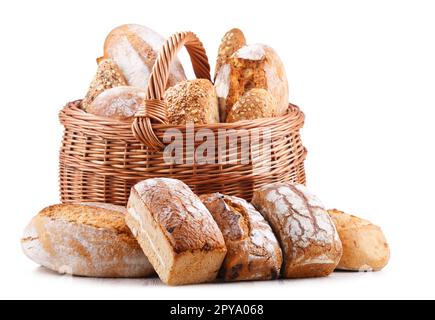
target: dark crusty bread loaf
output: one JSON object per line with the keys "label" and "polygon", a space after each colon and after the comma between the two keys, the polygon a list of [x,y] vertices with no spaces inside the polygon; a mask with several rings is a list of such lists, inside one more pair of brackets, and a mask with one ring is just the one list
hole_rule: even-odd
{"label": "dark crusty bread loaf", "polygon": [[331,219],[318,198],[309,192],[305,186],[288,183],[275,183],[262,188],[254,192],[253,205],[262,213],[273,229],[280,242],[284,256],[283,277],[288,278],[322,277],[331,274],[338,264],[342,255],[342,245],[335,227]]}
{"label": "dark crusty bread loaf", "polygon": [[31,222],[26,229],[21,242],[24,253],[35,262],[47,268],[62,274],[67,274],[90,277],[145,277],[155,274],[153,269],[137,242],[124,222],[126,209],[121,207],[103,204],[76,205],[55,205],[42,210]]}
{"label": "dark crusty bread loaf", "polygon": [[200,197],[203,202],[210,211],[222,232],[225,240],[228,252],[220,273],[225,281],[273,280],[279,278],[282,262],[282,253],[278,242],[270,227],[259,212],[250,204],[244,200],[236,197],[231,197],[217,193],[210,195],[204,195]]}
{"label": "dark crusty bread loaf", "polygon": [[215,280],[226,254],[226,247],[222,234],[210,213],[197,196],[183,182],[171,179],[160,178],[146,180],[134,186],[128,203],[128,211],[126,219],[128,225],[138,240],[148,258],[163,282],[170,285],[180,285],[207,282]]}

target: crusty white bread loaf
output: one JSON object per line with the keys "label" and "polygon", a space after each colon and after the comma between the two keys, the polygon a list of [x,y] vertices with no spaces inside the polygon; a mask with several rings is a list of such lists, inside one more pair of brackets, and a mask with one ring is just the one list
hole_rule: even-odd
{"label": "crusty white bread loaf", "polygon": [[275,183],[255,191],[252,203],[263,215],[271,226],[280,242],[284,257],[283,278],[302,278],[327,276],[333,272],[340,260],[342,253],[342,245],[335,227],[331,219],[318,198],[308,191],[305,186],[288,183]]}
{"label": "crusty white bread loaf", "polygon": [[[164,45],[165,41],[163,37],[154,31],[144,26],[132,24],[128,24],[119,27],[115,29],[107,36],[104,47],[104,58],[110,58],[119,66],[129,85],[142,88],[147,89],[149,79],[151,72],[159,53]],[[186,80],[186,78],[183,67],[178,59],[175,59],[170,69],[170,73],[168,83],[168,88],[181,81]]]}
{"label": "crusty white bread loaf", "polygon": [[116,278],[125,278],[147,277],[155,274],[153,269],[137,242],[124,222],[126,209],[124,207],[110,206],[99,204],[91,204],[81,205],[75,204],[73,205],[55,205],[42,210],[31,222],[26,229],[21,242],[24,253],[32,260],[38,264],[58,273],[89,277]]}
{"label": "crusty white bread loaf", "polygon": [[232,108],[247,91],[256,88],[261,88],[269,91],[276,101],[277,105],[277,116],[284,115],[288,109],[288,105],[289,91],[287,78],[284,66],[281,60],[275,51],[266,45],[257,44],[245,46],[232,55],[229,62],[221,67],[217,75],[215,83],[220,107],[221,119],[226,119],[228,114]]}
{"label": "crusty white bread loaf", "polygon": [[222,67],[224,65],[229,63],[231,56],[241,48],[246,45],[246,39],[243,33],[240,29],[234,28],[227,32],[222,39],[218,52],[218,54],[215,71],[215,75],[214,79],[216,80],[217,75]]}
{"label": "crusty white bread loaf", "polygon": [[91,103],[103,92],[108,89],[121,86],[126,86],[127,82],[118,66],[110,59],[102,59],[99,64],[96,75],[91,83],[90,87],[86,96],[82,102],[82,109],[87,111]]}
{"label": "crusty white bread loaf", "polygon": [[245,200],[216,193],[217,194],[205,195],[201,196],[200,198],[209,210],[223,234],[228,252],[220,272],[220,276],[226,281],[274,280],[279,277],[282,264],[282,253],[278,242],[271,228],[258,211],[250,204]]}
{"label": "crusty white bread loaf", "polygon": [[226,122],[230,123],[247,120],[253,120],[265,118],[271,118],[277,116],[277,104],[275,100],[271,94],[267,90],[261,89],[251,89],[243,95],[237,103],[233,106],[229,112],[227,117]]}
{"label": "crusty white bread loaf", "polygon": [[146,180],[134,186],[129,199],[126,218],[127,224],[139,242],[143,250],[163,282],[170,285],[181,285],[208,282],[215,280],[226,254],[226,247],[222,234],[210,213],[197,196],[183,182],[171,179],[160,178]]}
{"label": "crusty white bread loaf", "polygon": [[214,86],[209,80],[201,79],[195,79],[181,82],[167,90],[164,96],[164,99],[167,105],[168,123],[175,125],[183,125],[187,123],[202,124],[210,124],[219,123],[219,111],[217,95]]}
{"label": "crusty white bread loaf", "polygon": [[379,227],[366,220],[350,215],[338,210],[328,210],[335,224],[343,245],[343,255],[337,268],[338,270],[368,272],[369,271],[379,271],[386,267],[389,261],[390,255],[390,248],[383,232]]}
{"label": "crusty white bread loaf", "polygon": [[146,92],[144,89],[130,86],[122,86],[109,89],[100,94],[87,108],[87,112],[96,115],[119,120],[132,120],[141,105],[143,105],[146,97]]}

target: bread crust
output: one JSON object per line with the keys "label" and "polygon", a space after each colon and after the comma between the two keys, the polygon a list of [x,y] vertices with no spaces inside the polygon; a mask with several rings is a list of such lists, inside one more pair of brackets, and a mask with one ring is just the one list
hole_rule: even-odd
{"label": "bread crust", "polygon": [[335,227],[320,201],[303,186],[289,183],[275,183],[254,192],[253,204],[260,211],[271,226],[280,242],[284,257],[283,278],[296,278],[319,277],[327,276],[333,272],[340,260],[342,253],[342,245]]}
{"label": "bread crust", "polygon": [[100,94],[87,108],[87,112],[95,115],[114,119],[123,121],[128,120],[132,120],[138,110],[144,103],[146,96],[146,91],[140,88],[128,86],[122,86],[110,89],[109,89]]}
{"label": "bread crust", "polygon": [[336,226],[343,245],[343,255],[337,267],[338,270],[366,272],[371,271],[380,271],[386,267],[390,258],[390,248],[386,238],[381,228],[366,220],[350,215],[335,209],[328,211]]}
{"label": "bread crust", "polygon": [[215,75],[214,79],[215,81],[217,76],[222,66],[228,63],[232,55],[240,49],[246,45],[246,39],[244,34],[239,28],[234,28],[227,32],[222,39],[218,52],[218,54],[215,71]]}
{"label": "bread crust", "polygon": [[125,208],[121,207],[102,208],[100,204],[92,204],[80,205],[55,205],[42,210],[28,225],[21,240],[23,251],[30,259],[39,264],[58,273],[78,276],[108,278],[132,278],[147,277],[153,275],[154,271],[148,260],[143,253],[139,245],[124,222],[125,214]]}
{"label": "bread crust", "polygon": [[[129,24],[116,28],[107,36],[104,47],[104,57],[112,59],[121,69],[129,85],[147,89],[149,78],[153,67],[160,51],[163,47],[165,40],[162,36],[150,29],[141,25]],[[168,83],[168,88],[181,81],[186,80],[186,78],[183,67],[178,59],[175,59],[170,69],[170,73]]]}
{"label": "bread crust", "polygon": [[175,125],[183,125],[187,123],[192,123],[200,125],[205,124],[212,124],[219,123],[219,112],[218,101],[216,91],[213,85],[209,80],[203,79],[195,79],[181,82],[166,91],[164,98],[167,105],[168,123]]}
{"label": "bread crust", "polygon": [[282,253],[278,242],[270,227],[259,212],[250,204],[246,201],[240,198],[227,196],[217,193],[214,194],[201,196],[200,198],[212,214],[223,234],[228,252],[220,272],[221,277],[226,281],[274,280],[278,278],[280,273],[282,262]]}

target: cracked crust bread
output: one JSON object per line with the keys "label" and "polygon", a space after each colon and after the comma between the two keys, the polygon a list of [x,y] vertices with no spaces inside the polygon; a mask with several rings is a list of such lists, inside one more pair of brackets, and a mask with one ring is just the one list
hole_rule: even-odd
{"label": "cracked crust bread", "polygon": [[343,255],[337,268],[338,270],[366,272],[371,271],[379,271],[386,267],[390,258],[390,248],[386,238],[381,228],[366,220],[350,215],[338,210],[330,210],[328,211],[336,226],[343,245]]}
{"label": "cracked crust bread", "polygon": [[253,205],[260,211],[271,226],[281,245],[283,251],[284,261],[282,274],[284,278],[300,278],[321,277],[330,275],[338,264],[342,255],[342,245],[336,229],[331,219],[318,198],[312,194],[302,185],[293,185],[289,183],[276,183],[264,187],[254,192]]}
{"label": "cracked crust bread", "polygon": [[238,28],[234,28],[227,32],[222,39],[220,46],[218,50],[218,55],[216,64],[214,80],[215,80],[222,66],[228,63],[232,55],[247,44],[246,39],[242,31]]}
{"label": "cracked crust bread", "polygon": [[271,228],[257,210],[245,200],[235,197],[226,196],[218,193],[200,196],[200,198],[209,210],[222,232],[224,237],[228,252],[220,272],[220,276],[226,281],[243,281],[266,280],[274,280],[279,277],[282,264],[282,253],[278,242]]}
{"label": "cracked crust bread", "polygon": [[221,120],[226,120],[229,113],[233,107],[245,93],[252,89],[258,88],[267,90],[275,98],[277,105],[277,116],[281,116],[287,113],[289,105],[289,91],[288,82],[284,66],[281,60],[275,51],[271,48],[265,45],[259,44],[244,46],[232,55],[228,62],[221,67],[216,78],[215,85],[219,101]]}
{"label": "cracked crust bread", "polygon": [[69,204],[67,205],[55,205],[42,210],[31,222],[25,230],[21,243],[25,255],[38,264],[61,274],[68,274],[77,276],[107,278],[134,278],[147,277],[155,274],[153,269],[137,242],[124,222],[126,209],[122,207],[104,204]]}
{"label": "cracked crust bread", "polygon": [[144,180],[133,187],[128,203],[126,219],[127,224],[139,242],[143,250],[163,282],[169,285],[181,285],[210,282],[216,279],[221,266],[227,252],[223,236],[212,216],[205,206],[186,184],[178,180],[162,178]]}
{"label": "cracked crust bread", "polygon": [[[153,67],[162,48],[165,43],[165,39],[160,35],[154,31],[144,26],[132,24],[128,24],[119,27],[115,29],[107,36],[104,47],[104,59],[111,59],[118,65],[127,81],[128,85],[147,89],[150,76]],[[167,88],[171,87],[181,81],[186,80],[185,72],[179,60],[175,59],[170,69],[170,73]]]}

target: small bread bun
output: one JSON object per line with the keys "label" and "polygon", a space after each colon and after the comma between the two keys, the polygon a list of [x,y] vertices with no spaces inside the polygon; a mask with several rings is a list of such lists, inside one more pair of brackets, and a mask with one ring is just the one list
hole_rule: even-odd
{"label": "small bread bun", "polygon": [[21,243],[25,255],[38,264],[58,273],[89,277],[114,278],[136,278],[154,275],[154,270],[147,259],[125,223],[126,208],[99,204],[77,205],[55,205],[42,210],[31,222],[25,230]]}
{"label": "small bread bun", "polygon": [[343,256],[337,268],[338,270],[368,272],[369,271],[380,271],[388,264],[390,256],[390,249],[384,234],[379,226],[374,225],[370,222],[337,210],[330,210],[328,211],[336,226],[343,245]]}
{"label": "small bread bun", "polygon": [[218,101],[215,89],[213,85],[209,80],[201,79],[184,81],[167,90],[164,96],[164,99],[167,105],[169,123],[175,125],[183,125],[187,123],[202,124],[210,124],[219,123],[219,112]]}
{"label": "small bread bun", "polygon": [[105,91],[98,96],[87,109],[87,112],[96,115],[119,120],[128,120],[132,119],[140,107],[144,102],[146,95],[146,91],[140,88],[134,87],[124,86],[110,89]]}
{"label": "small bread bun", "polygon": [[277,104],[275,100],[272,96],[267,90],[263,89],[252,89],[245,94],[233,107],[228,114],[226,122],[230,123],[235,122],[246,120],[252,120],[264,118],[269,118],[277,116]]}
{"label": "small bread bun", "polygon": [[[128,24],[116,28],[107,36],[104,47],[104,58],[110,58],[119,66],[127,81],[128,85],[138,87],[143,89],[147,89],[150,75],[159,53],[163,47],[165,40],[160,34],[144,26],[132,24]],[[184,70],[179,60],[175,59],[171,66],[168,84],[168,88],[181,81],[186,80]]]}
{"label": "small bread bun", "polygon": [[215,72],[215,81],[217,76],[217,75],[223,65],[227,64],[231,56],[241,48],[246,45],[246,39],[243,33],[240,29],[234,28],[227,32],[222,39],[218,52],[218,55]]}
{"label": "small bread bun", "polygon": [[82,109],[87,111],[90,105],[95,99],[99,95],[106,90],[116,87],[122,86],[126,86],[127,82],[118,66],[110,59],[102,59],[99,64],[97,72],[92,82],[84,100],[82,102]]}

